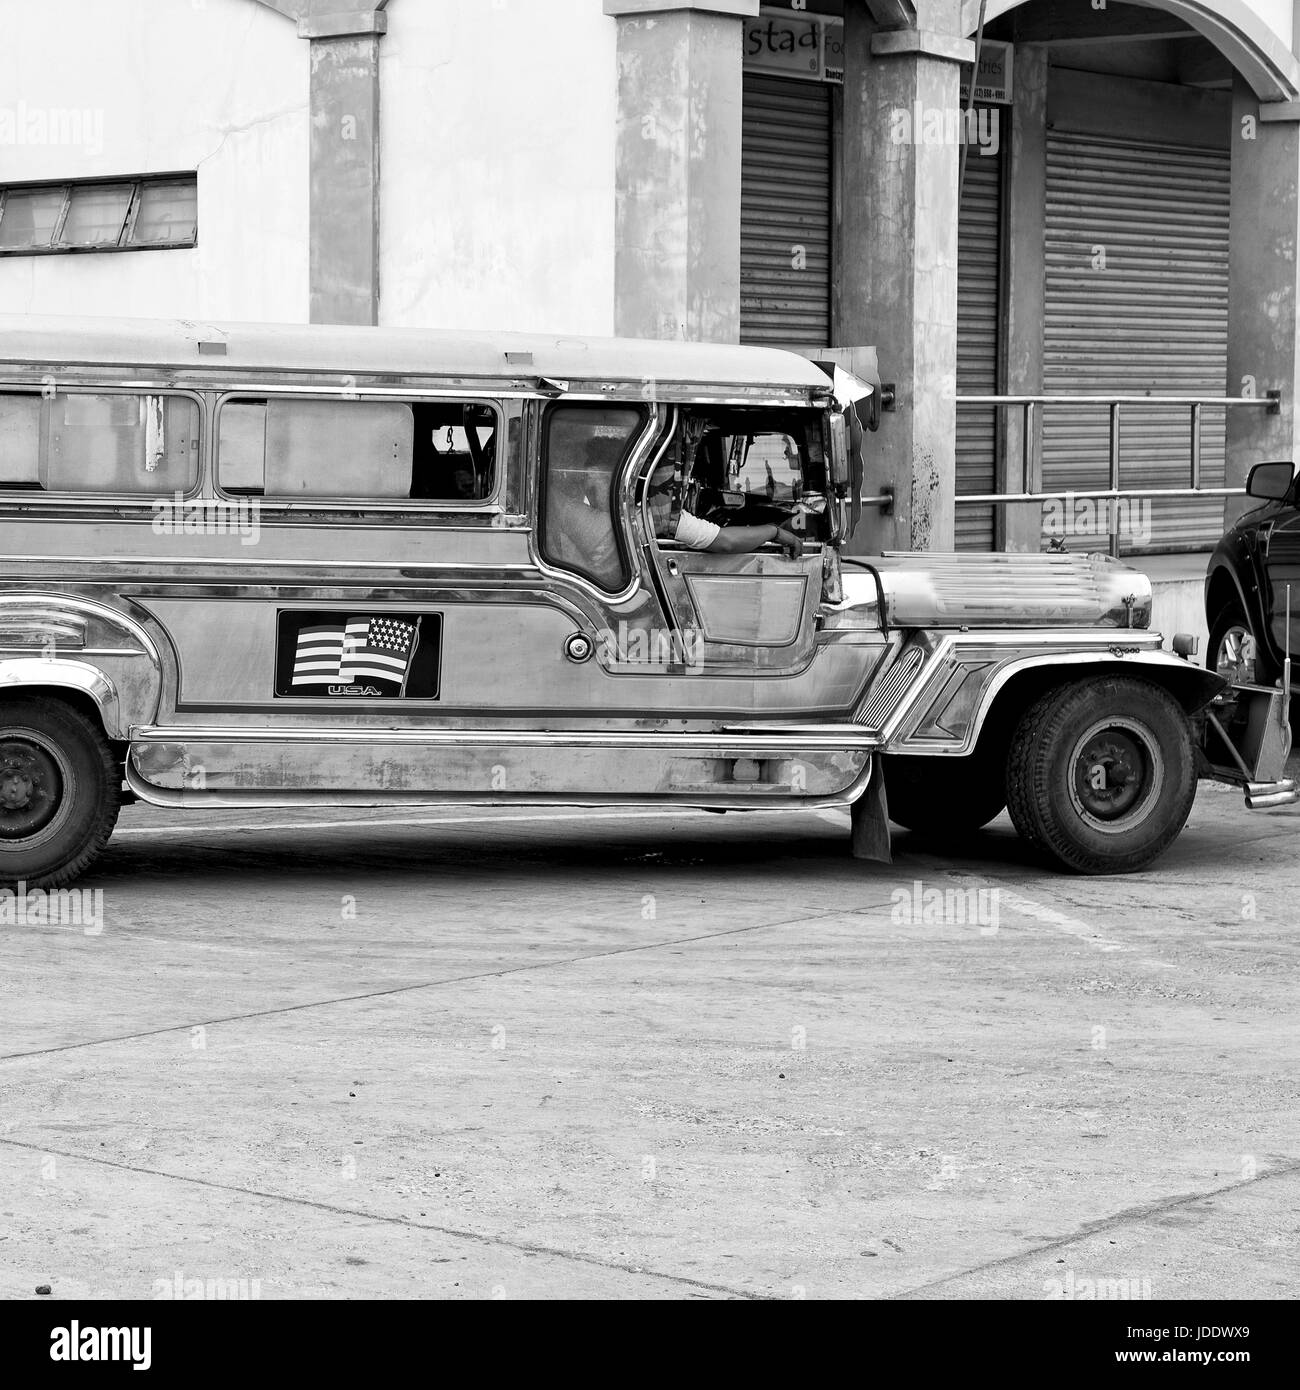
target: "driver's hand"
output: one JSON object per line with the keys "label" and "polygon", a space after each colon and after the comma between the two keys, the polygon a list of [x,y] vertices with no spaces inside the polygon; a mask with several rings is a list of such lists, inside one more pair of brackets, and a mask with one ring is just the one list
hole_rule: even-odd
{"label": "driver's hand", "polygon": [[794,561],[802,557],[804,546],[802,538],[795,532],[787,527],[780,527],[777,532],[776,540],[782,547],[787,557]]}

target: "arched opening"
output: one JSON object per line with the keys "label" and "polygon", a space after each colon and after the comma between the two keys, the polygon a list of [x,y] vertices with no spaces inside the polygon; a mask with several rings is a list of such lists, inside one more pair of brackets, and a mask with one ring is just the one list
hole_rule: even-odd
{"label": "arched opening", "polygon": [[[1006,394],[1214,398],[1237,393],[1228,389],[1234,94],[1244,83],[1263,101],[1293,100],[1299,71],[1289,52],[1246,5],[1143,0],[1064,8],[1050,0],[989,0],[985,33],[990,52],[1015,68],[1006,142],[1016,150],[1003,187],[997,286],[989,286],[988,223],[972,216],[979,185],[963,190],[959,264],[958,393],[987,394],[991,380]],[[1045,406],[1038,443],[1043,490],[1066,494],[1110,486],[1113,432],[1105,409]],[[1122,487],[1187,487],[1193,442],[1188,408],[1171,406],[1127,414],[1120,447]],[[1212,547],[1223,527],[1223,500],[1205,498],[1089,513],[1098,526],[1120,520],[1121,553],[1187,552]],[[957,492],[1019,490],[1020,440],[1006,414],[973,407],[958,411]],[[959,546],[1029,548],[1052,541],[1031,509],[1012,510],[1001,528],[980,508],[958,508]],[[1223,412],[1206,411],[1199,460],[1204,485],[1221,486],[1227,472],[1227,429]],[[1060,538],[1073,548],[1098,548],[1108,540],[1079,524]],[[978,1],[964,5],[963,21],[975,26]]]}

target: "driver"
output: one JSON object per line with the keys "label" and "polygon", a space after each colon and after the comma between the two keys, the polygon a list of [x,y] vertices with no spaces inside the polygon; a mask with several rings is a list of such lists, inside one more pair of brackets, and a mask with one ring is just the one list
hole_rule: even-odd
{"label": "driver", "polygon": [[675,470],[671,463],[665,463],[655,470],[650,479],[648,498],[657,538],[675,541],[691,549],[716,553],[750,553],[769,543],[780,543],[788,558],[799,559],[803,552],[803,539],[788,525],[771,523],[755,526],[722,527],[696,516],[683,508],[674,508]]}

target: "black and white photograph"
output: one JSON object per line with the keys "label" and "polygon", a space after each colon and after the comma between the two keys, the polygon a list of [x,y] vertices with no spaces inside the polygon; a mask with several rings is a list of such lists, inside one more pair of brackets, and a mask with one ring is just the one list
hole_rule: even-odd
{"label": "black and white photograph", "polygon": [[1300,0],[0,0],[0,1330],[42,1379],[75,1362],[173,1377],[235,1365],[237,1330],[297,1318],[327,1369],[334,1306],[405,1328],[409,1303],[849,1302],[914,1348],[972,1324],[1041,1331],[1068,1365],[1263,1363],[1300,1280],[1300,753],[1292,753],[1300,656]]}

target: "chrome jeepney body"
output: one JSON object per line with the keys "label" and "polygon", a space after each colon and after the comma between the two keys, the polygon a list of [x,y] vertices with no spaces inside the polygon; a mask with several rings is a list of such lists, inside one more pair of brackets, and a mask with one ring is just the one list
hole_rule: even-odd
{"label": "chrome jeepney body", "polygon": [[[5,318],[0,329],[0,695],[64,699],[99,724],[133,796],[159,805],[262,806],[310,802],[663,803],[720,808],[851,805],[871,786],[880,755],[963,759],[973,753],[994,711],[1041,694],[1052,673],[1138,673],[1195,712],[1224,684],[1160,649],[1145,578],[1103,557],[1052,555],[840,558],[854,512],[843,409],[826,370],[789,352],[731,347],[380,330]],[[720,430],[732,448],[730,469],[771,420],[794,471],[787,489],[775,450],[765,464],[767,500],[784,488],[810,521],[800,558],[768,545],[745,555],[692,550],[656,535],[647,480]],[[556,478],[577,476],[560,447],[567,438],[618,446],[605,512],[617,548],[600,574],[566,540]],[[418,496],[416,484],[322,491],[304,471],[387,478],[389,445],[405,480],[421,467],[422,430],[436,467],[461,459],[460,496]],[[332,683],[300,672],[360,639],[391,681],[339,668]],[[590,526],[596,509],[581,480],[564,495],[574,521]],[[19,801],[32,776],[18,770],[0,800]],[[98,457],[76,457],[78,444],[114,455],[100,479]],[[140,486],[118,456],[145,454]]]}

